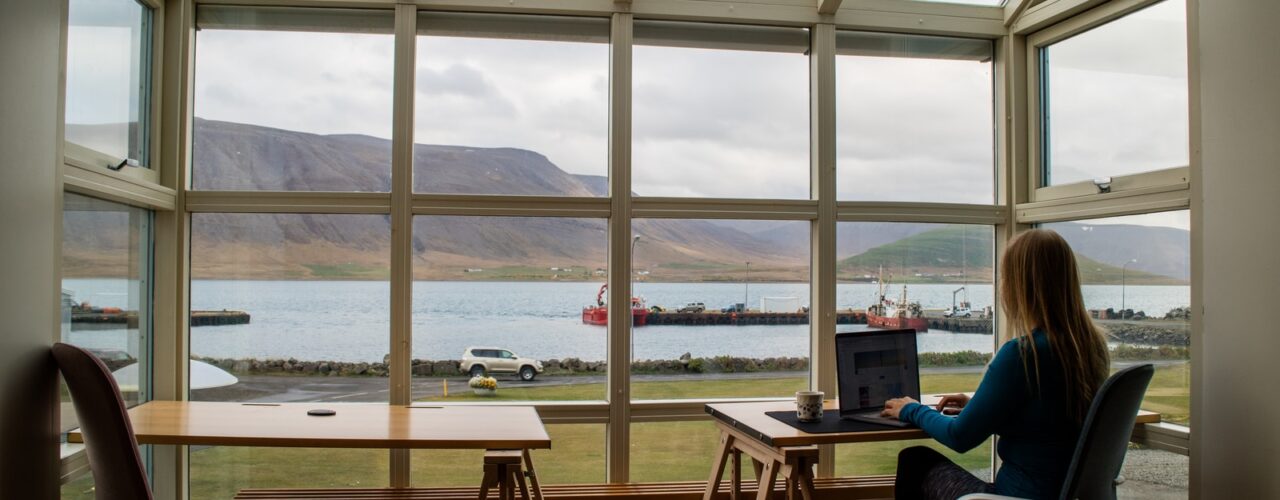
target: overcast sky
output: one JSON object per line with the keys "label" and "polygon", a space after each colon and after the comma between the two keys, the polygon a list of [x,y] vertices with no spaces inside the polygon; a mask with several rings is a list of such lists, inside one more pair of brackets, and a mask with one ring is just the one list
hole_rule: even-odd
{"label": "overcast sky", "polygon": [[[808,60],[803,54],[637,46],[633,56],[633,191],[645,196],[700,196],[760,198],[808,198],[809,161]],[[984,62],[842,56],[837,61],[838,192],[840,199],[990,203],[993,199],[992,66]],[[605,175],[608,158],[608,46],[600,43],[418,37],[415,142],[490,147],[515,147],[537,151],[569,173]],[[1053,181],[1065,182],[1187,164],[1186,58],[1181,1],[1171,0],[1049,48]],[[393,46],[391,35],[205,30],[197,32],[195,116],[323,134],[351,133],[390,138]],[[91,123],[105,115],[72,96],[107,93],[74,75],[97,71],[103,46],[76,50],[77,29],[71,32],[68,123]]]}

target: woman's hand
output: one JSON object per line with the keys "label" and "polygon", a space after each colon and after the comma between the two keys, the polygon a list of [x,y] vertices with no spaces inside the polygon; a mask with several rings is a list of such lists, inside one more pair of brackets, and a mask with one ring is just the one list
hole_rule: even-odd
{"label": "woman's hand", "polygon": [[902,408],[910,403],[917,403],[917,401],[909,397],[899,398],[891,399],[885,402],[885,406],[881,413],[881,417],[890,417],[896,419],[898,419]]}
{"label": "woman's hand", "polygon": [[936,410],[947,415],[954,415],[959,413],[962,408],[966,406],[970,399],[968,395],[962,394],[954,394],[950,395],[943,395],[936,407]]}

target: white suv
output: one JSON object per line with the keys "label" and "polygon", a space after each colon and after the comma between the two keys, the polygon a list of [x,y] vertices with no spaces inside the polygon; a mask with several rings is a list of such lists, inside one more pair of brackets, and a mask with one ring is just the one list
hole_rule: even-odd
{"label": "white suv", "polygon": [[468,373],[473,377],[480,376],[490,373],[516,373],[523,381],[531,381],[540,373],[544,371],[541,361],[522,357],[504,349],[488,347],[468,347],[464,352],[460,365],[462,371]]}

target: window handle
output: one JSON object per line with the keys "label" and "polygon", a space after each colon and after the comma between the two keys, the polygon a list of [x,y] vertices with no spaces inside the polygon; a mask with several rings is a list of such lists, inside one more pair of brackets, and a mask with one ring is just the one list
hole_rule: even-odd
{"label": "window handle", "polygon": [[123,167],[127,166],[134,167],[140,167],[137,161],[133,159],[123,159],[120,163],[113,166],[109,164],[107,168],[113,171],[120,171]]}

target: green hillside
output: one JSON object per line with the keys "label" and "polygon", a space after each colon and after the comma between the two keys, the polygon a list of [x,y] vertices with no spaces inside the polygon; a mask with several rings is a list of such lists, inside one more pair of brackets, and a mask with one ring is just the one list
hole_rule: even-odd
{"label": "green hillside", "polygon": [[947,226],[947,228],[935,229],[877,247],[840,261],[837,267],[842,271],[877,271],[882,265],[885,271],[897,275],[915,270],[959,270],[967,266],[969,270],[991,269],[993,230],[990,226]]}
{"label": "green hillside", "polygon": [[[895,282],[927,282],[991,281],[993,277],[993,229],[989,227],[962,227],[948,226],[911,236],[895,242],[875,247],[861,254],[839,260],[837,268],[842,279],[858,279],[877,275],[882,266],[886,275],[892,274]],[[1121,268],[1077,254],[1077,260],[1084,284],[1121,284]],[[1137,285],[1169,285],[1186,284],[1183,280],[1137,270],[1130,268],[1125,271],[1124,278],[1127,283]]]}

